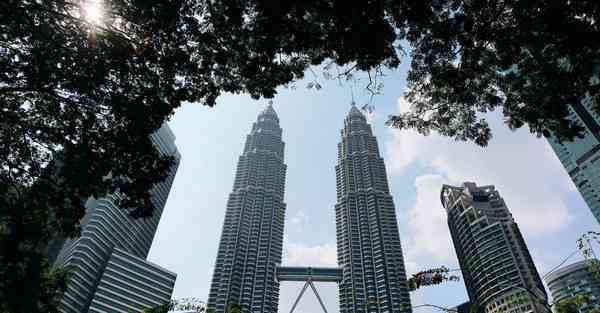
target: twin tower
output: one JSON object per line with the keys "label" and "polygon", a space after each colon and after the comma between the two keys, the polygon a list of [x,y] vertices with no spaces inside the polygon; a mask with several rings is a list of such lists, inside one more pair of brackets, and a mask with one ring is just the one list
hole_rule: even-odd
{"label": "twin tower", "polygon": [[389,313],[410,312],[411,308],[394,205],[389,190],[384,162],[379,153],[377,142],[364,115],[353,105],[345,120],[338,149],[338,159],[336,167],[337,204],[335,204],[338,269],[321,269],[281,267],[285,212],[284,193],[286,166],[284,162],[284,145],[278,116],[270,104],[259,116],[246,140],[243,153],[239,158],[233,190],[229,197],[208,302],[207,312],[226,313],[236,306],[243,313],[276,313],[278,309],[279,282],[283,280],[305,280],[313,289],[312,280],[337,281],[339,285],[340,313]]}

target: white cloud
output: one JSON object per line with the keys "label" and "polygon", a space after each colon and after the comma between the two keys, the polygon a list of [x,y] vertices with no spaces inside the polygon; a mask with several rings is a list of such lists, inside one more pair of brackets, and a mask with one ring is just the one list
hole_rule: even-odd
{"label": "white cloud", "polygon": [[406,243],[407,249],[405,248],[407,272],[412,273],[426,269],[421,267],[417,267],[417,262],[414,261],[424,256],[429,257],[432,266],[446,265],[447,267],[449,262],[454,263],[456,259],[452,242],[446,221],[446,214],[439,201],[439,193],[441,185],[450,182],[445,178],[436,174],[429,174],[417,177],[415,181],[416,189],[416,201],[414,207],[404,212],[408,212],[408,218],[406,227],[410,234],[408,238],[404,238]]}
{"label": "white cloud", "polygon": [[315,245],[311,246],[299,243],[286,242],[285,247],[284,260],[283,264],[287,266],[312,266],[333,267],[337,267],[337,252],[335,244],[328,243],[321,245]]}
{"label": "white cloud", "polygon": [[302,210],[298,210],[294,216],[290,218],[289,224],[293,225],[294,226],[300,226],[300,227],[308,223],[309,218],[308,217]]}
{"label": "white cloud", "polygon": [[378,120],[379,116],[375,110],[373,110],[371,111],[363,112],[365,115],[368,123],[372,125],[374,122]]}
{"label": "white cloud", "polygon": [[[533,136],[524,129],[514,132],[510,131],[502,122],[499,114],[494,114],[489,120],[495,134],[488,147],[482,148],[472,143],[459,142],[436,134],[424,136],[410,130],[392,130],[391,140],[386,142],[387,164],[391,175],[401,174],[410,165],[418,162],[435,173],[441,174],[450,180],[458,182],[473,181],[480,185],[492,184],[497,187],[523,231],[532,235],[539,235],[549,231],[554,231],[564,226],[570,218],[568,210],[561,196],[571,190],[572,183],[548,144],[544,140]],[[543,223],[539,220],[543,215]],[[439,202],[436,206],[441,209]],[[436,192],[442,187],[438,186]]]}
{"label": "white cloud", "polygon": [[411,104],[403,97],[399,97],[397,101],[397,106],[399,113],[407,113],[411,111]]}

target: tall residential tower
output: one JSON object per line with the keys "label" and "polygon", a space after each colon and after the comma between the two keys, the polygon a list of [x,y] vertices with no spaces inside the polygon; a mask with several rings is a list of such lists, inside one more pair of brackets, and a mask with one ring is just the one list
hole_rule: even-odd
{"label": "tall residential tower", "polygon": [[585,128],[584,138],[576,138],[573,142],[564,141],[560,144],[554,137],[548,140],[558,157],[598,222],[600,222],[600,114],[592,109],[592,104],[588,102],[580,103],[569,106],[570,113],[569,118]]}
{"label": "tall residential tower", "polygon": [[399,235],[393,200],[389,190],[384,162],[379,153],[377,142],[364,115],[353,105],[345,120],[344,127],[341,133],[341,141],[338,145],[338,162],[336,166],[337,202],[335,206],[338,265],[343,269],[343,279],[339,285],[340,313],[385,313],[410,312],[411,308]]}
{"label": "tall residential tower", "polygon": [[279,287],[275,277],[276,264],[281,264],[285,207],[284,194],[286,167],[284,163],[284,146],[278,116],[270,104],[259,116],[246,140],[244,150],[238,162],[233,189],[229,197],[208,301],[207,310],[216,313],[226,313],[227,307],[232,304],[239,305],[243,313],[268,312],[277,312]]}
{"label": "tall residential tower", "polygon": [[473,183],[464,183],[462,187],[444,185],[441,191],[441,201],[448,215],[448,223],[471,304],[475,306],[479,312],[492,313],[519,312],[532,312],[536,313],[547,312],[547,297],[544,287],[519,229],[505,203],[493,186],[477,186]]}
{"label": "tall residential tower", "polygon": [[80,222],[82,229],[80,237],[64,242],[54,262],[55,266],[64,266],[70,270],[70,279],[60,305],[61,312],[68,313],[95,312],[100,313],[105,312],[124,313],[137,312],[166,303],[170,299],[175,280],[177,275],[146,260],[173,181],[178,168],[180,157],[174,142],[175,138],[168,126],[165,124],[151,136],[152,141],[161,154],[174,156],[176,163],[164,181],[155,185],[151,191],[151,200],[154,208],[152,217],[145,219],[134,219],[116,205],[121,195],[117,193],[97,199],[91,198],[86,202],[86,214]]}

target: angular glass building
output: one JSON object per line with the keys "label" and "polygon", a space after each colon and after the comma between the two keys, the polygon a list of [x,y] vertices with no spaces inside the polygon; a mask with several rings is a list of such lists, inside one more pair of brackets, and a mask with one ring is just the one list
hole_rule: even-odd
{"label": "angular glass building", "polygon": [[82,229],[80,237],[63,242],[56,257],[51,256],[54,261],[54,266],[63,266],[71,271],[67,289],[61,301],[60,310],[65,313],[96,312],[140,312],[144,309],[166,303],[170,299],[176,275],[145,260],[148,254],[173,181],[178,168],[180,157],[174,142],[175,137],[166,124],[150,137],[161,154],[171,155],[175,157],[176,163],[165,180],[154,186],[151,192],[154,209],[152,217],[145,219],[134,219],[116,205],[120,196],[118,193],[97,199],[90,198],[86,203],[86,214],[80,222]]}
{"label": "angular glass building", "polygon": [[580,295],[587,297],[587,303],[579,309],[581,313],[589,313],[592,311],[600,309],[600,280],[591,273],[589,269],[590,266],[589,261],[585,260],[568,265],[562,267],[552,272],[544,278],[548,286],[555,304],[563,300]]}
{"label": "angular glass building", "polygon": [[259,116],[246,140],[244,150],[238,161],[233,190],[229,197],[207,305],[207,312],[226,313],[229,305],[239,305],[243,313],[252,312],[277,312],[278,306],[279,284],[275,281],[276,265],[281,263],[285,212],[284,193],[286,169],[284,162],[284,145],[278,116],[270,104]]}
{"label": "angular glass building", "polygon": [[547,297],[544,287],[519,229],[504,201],[494,186],[478,186],[474,183],[467,183],[460,187],[444,185],[441,191],[441,202],[447,213],[449,227],[471,304],[478,312],[493,313],[547,312]]}
{"label": "angular glass building", "polygon": [[176,274],[150,262],[116,247],[112,252],[104,270],[95,292],[88,311],[90,313],[121,312],[139,312],[146,308],[153,308],[166,303],[170,299],[176,278]]}
{"label": "angular glass building", "polygon": [[595,217],[598,222],[600,222],[600,114],[593,110],[591,103],[585,102],[569,106],[570,113],[569,118],[585,128],[584,138],[575,140],[571,142],[567,141],[560,143],[554,137],[548,140],[553,149]]}
{"label": "angular glass building", "polygon": [[335,206],[336,218],[337,250],[338,264],[343,269],[343,278],[339,285],[340,313],[383,313],[410,312],[411,308],[401,246],[393,200],[389,190],[384,162],[379,153],[378,144],[364,115],[353,105],[345,120],[341,135],[341,141],[338,145],[338,159],[336,167],[337,202]]}

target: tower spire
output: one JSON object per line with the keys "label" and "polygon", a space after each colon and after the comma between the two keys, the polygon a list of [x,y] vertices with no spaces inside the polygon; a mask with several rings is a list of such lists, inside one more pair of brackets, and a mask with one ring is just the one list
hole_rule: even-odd
{"label": "tower spire", "polygon": [[273,101],[271,100],[269,100],[266,107],[265,108],[262,113],[263,114],[271,114],[277,116],[276,112],[273,107]]}

